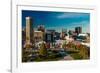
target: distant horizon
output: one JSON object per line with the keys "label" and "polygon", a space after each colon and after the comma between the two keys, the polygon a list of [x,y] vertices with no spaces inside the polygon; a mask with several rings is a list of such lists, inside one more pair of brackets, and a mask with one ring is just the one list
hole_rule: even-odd
{"label": "distant horizon", "polygon": [[80,12],[82,13],[76,12],[57,12],[43,11],[38,11],[26,10],[22,10],[22,28],[25,28],[26,24],[26,22],[25,17],[30,16],[28,17],[32,17],[33,21],[33,26],[35,30],[36,30],[39,25],[44,25],[45,29],[48,30],[56,30],[57,32],[61,32],[63,28],[64,29],[67,29],[69,32],[69,30],[73,30],[74,32],[76,26],[77,27],[82,27],[82,33],[90,33],[90,13],[84,13]]}

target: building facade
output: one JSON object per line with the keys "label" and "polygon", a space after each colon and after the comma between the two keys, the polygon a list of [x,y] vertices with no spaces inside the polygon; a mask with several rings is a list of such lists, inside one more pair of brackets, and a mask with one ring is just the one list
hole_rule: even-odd
{"label": "building facade", "polygon": [[33,44],[34,39],[33,35],[34,36],[33,30],[33,26],[32,19],[31,17],[26,17],[26,44]]}
{"label": "building facade", "polygon": [[78,36],[79,33],[82,33],[82,27],[75,27],[75,34],[76,32]]}
{"label": "building facade", "polygon": [[41,31],[34,31],[34,42],[39,42],[43,41],[44,37],[44,33]]}

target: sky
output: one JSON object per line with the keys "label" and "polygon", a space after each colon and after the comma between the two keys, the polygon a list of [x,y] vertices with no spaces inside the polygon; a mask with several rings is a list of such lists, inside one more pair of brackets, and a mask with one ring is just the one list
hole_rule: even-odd
{"label": "sky", "polygon": [[33,22],[33,26],[36,30],[39,25],[44,25],[45,29],[47,30],[48,29],[52,29],[58,31],[56,32],[61,32],[63,28],[64,29],[71,30],[75,30],[75,27],[77,27],[81,26],[82,28],[82,32],[85,33],[90,32],[90,13],[84,13],[80,12],[82,13],[76,12],[58,12],[44,11],[38,11],[26,10],[22,10],[22,28],[25,28],[26,24],[25,16],[26,18],[28,16],[32,18]]}

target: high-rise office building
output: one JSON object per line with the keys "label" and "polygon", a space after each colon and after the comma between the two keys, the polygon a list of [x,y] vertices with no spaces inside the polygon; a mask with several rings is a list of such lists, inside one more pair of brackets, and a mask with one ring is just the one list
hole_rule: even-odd
{"label": "high-rise office building", "polygon": [[76,32],[78,36],[79,33],[82,33],[82,27],[75,27],[75,34]]}
{"label": "high-rise office building", "polygon": [[38,27],[38,31],[44,32],[43,33],[43,40],[45,40],[45,29],[44,25],[39,25]]}
{"label": "high-rise office building", "polygon": [[28,45],[33,44],[34,39],[33,36],[34,36],[33,32],[33,28],[32,24],[33,26],[32,22],[32,18],[30,17],[26,17],[26,44],[30,44]]}
{"label": "high-rise office building", "polygon": [[61,36],[60,34],[61,39],[65,39],[65,36],[67,36],[67,29],[62,29]]}
{"label": "high-rise office building", "polygon": [[39,25],[38,27],[38,31],[46,32],[45,31],[45,27],[43,25]]}
{"label": "high-rise office building", "polygon": [[50,42],[50,43],[55,41],[54,37],[55,35],[55,30],[47,30],[45,34],[45,40],[46,42]]}
{"label": "high-rise office building", "polygon": [[26,41],[26,28],[23,28],[22,31],[22,46],[23,48]]}
{"label": "high-rise office building", "polygon": [[34,42],[39,42],[40,40],[40,42],[44,40],[44,35],[42,31],[34,31]]}

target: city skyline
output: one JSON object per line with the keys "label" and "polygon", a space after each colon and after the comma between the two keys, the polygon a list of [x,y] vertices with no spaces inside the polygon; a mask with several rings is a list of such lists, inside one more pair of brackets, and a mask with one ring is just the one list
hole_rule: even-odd
{"label": "city skyline", "polygon": [[90,15],[89,13],[84,13],[66,12],[56,12],[38,11],[22,11],[22,62],[34,62],[49,61],[68,60],[77,60],[90,59],[90,33],[85,29],[88,29],[89,31]]}
{"label": "city skyline", "polygon": [[62,30],[62,29],[73,30],[74,30],[75,27],[82,27],[82,32],[84,33],[91,32],[89,31],[90,29],[89,30],[90,24],[90,14],[88,13],[84,13],[80,12],[82,13],[76,12],[57,12],[43,11],[38,11],[26,10],[22,10],[22,27],[23,29],[26,25],[25,26],[26,20],[25,22],[25,17],[30,16],[28,17],[32,17],[33,21],[33,26],[35,29],[40,25],[44,25],[45,29],[54,29],[59,32],[63,31]]}

